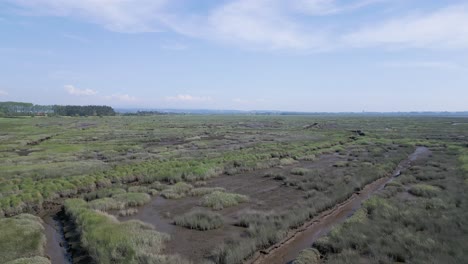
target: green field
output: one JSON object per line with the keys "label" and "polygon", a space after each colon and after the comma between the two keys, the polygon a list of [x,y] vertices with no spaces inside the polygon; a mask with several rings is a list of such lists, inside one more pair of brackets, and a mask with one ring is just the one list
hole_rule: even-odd
{"label": "green field", "polygon": [[[391,176],[396,167],[420,146],[426,147],[430,153],[414,161],[383,189],[374,193],[353,216],[316,241],[311,249],[302,253],[294,263],[395,263],[462,263],[468,261],[465,246],[468,242],[468,127],[465,118],[447,117],[389,117],[349,115],[272,116],[250,115],[155,115],[150,116],[70,117],[34,117],[0,118],[0,262],[37,258],[23,263],[48,263],[47,243],[40,218],[31,216],[61,215],[60,222],[64,227],[62,237],[70,246],[69,253],[74,263],[243,263],[286,238],[288,234],[363,190],[365,186],[381,178]],[[19,247],[23,239],[30,242]]]}

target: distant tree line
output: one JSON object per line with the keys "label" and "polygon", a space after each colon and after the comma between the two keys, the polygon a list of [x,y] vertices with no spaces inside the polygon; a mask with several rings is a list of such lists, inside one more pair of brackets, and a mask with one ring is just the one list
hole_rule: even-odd
{"label": "distant tree line", "polygon": [[104,106],[90,105],[86,106],[66,105],[67,106],[54,105],[53,108],[55,114],[63,116],[112,116],[116,114],[113,108],[109,106]]}
{"label": "distant tree line", "polygon": [[113,108],[109,106],[105,106],[89,105],[85,106],[67,105],[35,105],[31,103],[19,102],[0,102],[0,116],[17,116],[40,115],[49,115],[72,116],[112,116],[116,114]]}

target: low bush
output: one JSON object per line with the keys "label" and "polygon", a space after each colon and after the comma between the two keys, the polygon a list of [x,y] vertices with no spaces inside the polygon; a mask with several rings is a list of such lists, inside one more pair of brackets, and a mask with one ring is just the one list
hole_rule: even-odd
{"label": "low bush", "polygon": [[115,200],[116,199],[105,197],[107,198],[102,198],[93,200],[89,202],[88,201],[88,206],[92,209],[103,211],[115,210],[119,210],[124,208],[125,207],[125,203]]}
{"label": "low bush", "polygon": [[[42,224],[42,220],[38,217],[28,214],[22,214],[8,218],[0,219],[0,263],[5,263],[11,261],[23,261],[22,258],[27,258],[40,257],[44,255],[44,249],[46,242],[46,238],[44,232],[44,228]],[[22,262],[14,262],[18,264]]]}
{"label": "low bush", "polygon": [[134,208],[127,208],[129,209],[125,209],[119,210],[118,215],[121,216],[129,216],[134,215],[138,213],[138,209]]}
{"label": "low bush", "polygon": [[281,159],[280,160],[280,164],[281,166],[285,166],[292,165],[297,163],[299,162],[291,158],[283,158]]}
{"label": "low bush", "polygon": [[146,186],[132,186],[128,188],[128,192],[141,193],[146,193],[152,196],[155,196],[159,194],[159,191]]}
{"label": "low bush", "polygon": [[290,172],[292,173],[290,174],[297,175],[306,175],[309,171],[308,169],[304,168],[293,168]]}
{"label": "low bush", "polygon": [[241,264],[256,251],[256,246],[255,242],[251,239],[245,239],[241,240],[228,240],[224,243],[213,250],[212,255],[213,260],[218,264]]}
{"label": "low bush", "polygon": [[416,196],[425,197],[432,197],[437,196],[438,192],[439,192],[439,188],[434,186],[423,184],[418,184],[413,186],[407,191],[411,194]]}
{"label": "low bush", "polygon": [[101,198],[110,197],[114,195],[126,193],[126,190],[122,188],[104,188],[96,191],[90,192],[84,195],[84,199],[88,201]]}
{"label": "low bush", "polygon": [[221,210],[226,207],[229,207],[237,205],[244,202],[248,201],[248,197],[244,195],[232,193],[223,192],[219,191],[216,191],[204,196],[202,200],[202,205],[206,207],[209,207],[215,210]]}
{"label": "low bush", "polygon": [[207,211],[197,210],[190,212],[180,216],[175,217],[174,222],[175,225],[186,227],[190,229],[202,230],[203,231],[207,230],[216,229],[223,225],[223,220],[220,214]]}
{"label": "low bush", "polygon": [[218,187],[201,187],[199,188],[195,188],[190,191],[190,196],[201,196],[212,193],[212,192],[217,191],[224,192],[225,190],[224,188]]}
{"label": "low bush", "polygon": [[262,249],[268,248],[270,246],[280,241],[286,234],[286,229],[282,229],[277,227],[274,222],[268,222],[265,224],[250,224],[247,233],[255,242],[257,248]]}
{"label": "low bush", "polygon": [[64,203],[65,212],[69,219],[74,222],[80,234],[81,246],[88,251],[89,255],[95,262],[104,264],[119,263],[125,264],[152,263],[188,263],[177,257],[161,255],[164,246],[164,242],[168,240],[169,236],[165,234],[157,232],[152,226],[136,220],[132,220],[124,222],[120,222],[114,217],[105,213],[90,209],[84,200],[76,199],[68,199]]}
{"label": "low bush", "polygon": [[293,264],[316,264],[320,263],[320,254],[318,250],[314,248],[308,248],[310,249],[305,249],[300,252],[298,256],[292,263]]}
{"label": "low bush", "polygon": [[190,191],[193,187],[192,185],[183,182],[179,182],[165,189],[161,192],[161,196],[162,196],[167,199],[179,199],[184,197],[187,196]]}

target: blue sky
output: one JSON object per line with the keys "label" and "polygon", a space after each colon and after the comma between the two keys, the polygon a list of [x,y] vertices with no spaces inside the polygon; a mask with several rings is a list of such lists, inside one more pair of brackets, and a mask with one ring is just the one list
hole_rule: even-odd
{"label": "blue sky", "polygon": [[204,109],[278,110],[307,111],[463,111],[468,109],[468,1],[451,0],[231,0],[227,1],[201,0],[4,0],[0,2],[0,101],[27,101],[39,104],[104,104],[120,107]]}

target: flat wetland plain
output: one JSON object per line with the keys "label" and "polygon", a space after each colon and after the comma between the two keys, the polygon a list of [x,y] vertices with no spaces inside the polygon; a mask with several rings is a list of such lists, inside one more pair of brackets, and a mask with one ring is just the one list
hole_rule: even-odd
{"label": "flat wetland plain", "polygon": [[468,140],[467,117],[435,117],[343,115],[277,116],[243,115],[156,115],[152,116],[0,118],[0,263],[269,263],[468,263]]}

